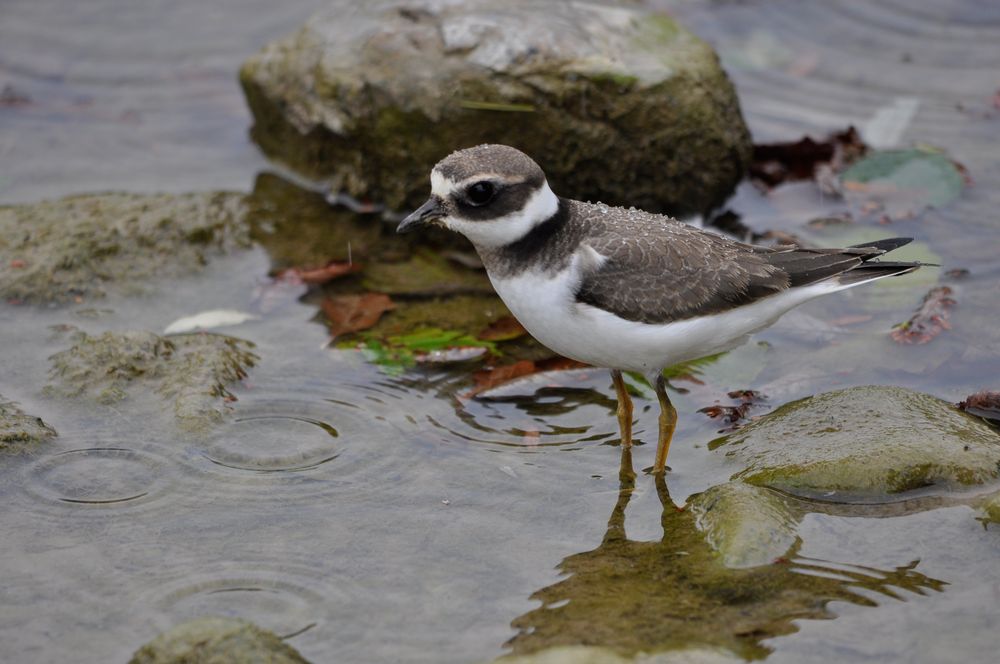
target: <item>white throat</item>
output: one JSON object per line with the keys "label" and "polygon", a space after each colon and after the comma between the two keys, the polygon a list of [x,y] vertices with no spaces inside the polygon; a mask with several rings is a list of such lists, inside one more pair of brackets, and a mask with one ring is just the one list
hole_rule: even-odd
{"label": "white throat", "polygon": [[509,244],[522,238],[536,226],[553,216],[559,209],[559,200],[549,187],[547,182],[543,182],[541,187],[529,198],[521,209],[495,219],[479,221],[465,220],[450,216],[443,220],[444,225],[451,230],[463,234],[477,247],[495,249]]}

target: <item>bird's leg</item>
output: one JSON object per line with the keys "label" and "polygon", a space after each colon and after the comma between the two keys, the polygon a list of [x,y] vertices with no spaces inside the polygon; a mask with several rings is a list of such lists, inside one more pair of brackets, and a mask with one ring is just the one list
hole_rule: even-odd
{"label": "bird's leg", "polygon": [[655,390],[660,404],[661,412],[659,418],[659,435],[657,451],[653,468],[653,474],[664,474],[666,467],[666,461],[672,437],[675,429],[677,418],[677,412],[666,393],[666,382],[661,373],[655,381]]}
{"label": "bird's leg", "polygon": [[631,432],[633,413],[633,406],[632,401],[627,391],[626,385],[620,370],[612,369],[611,374],[617,395],[617,416],[619,424],[621,436],[621,445],[625,448],[631,447],[632,443],[632,437]]}

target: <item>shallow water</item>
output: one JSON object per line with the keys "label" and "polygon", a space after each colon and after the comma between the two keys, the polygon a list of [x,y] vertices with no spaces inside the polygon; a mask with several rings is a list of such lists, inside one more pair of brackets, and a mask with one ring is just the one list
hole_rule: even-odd
{"label": "shallow water", "polygon": [[[454,393],[469,369],[431,369],[390,377],[352,351],[326,349],[326,333],[299,291],[278,292],[260,307],[272,258],[259,248],[213,263],[199,276],[159,284],[154,294],[56,309],[0,305],[0,392],[56,427],[61,436],[38,453],[6,458],[1,469],[0,652],[6,661],[125,661],[144,641],[189,617],[210,614],[243,616],[284,636],[312,662],[473,662],[501,655],[517,624],[540,624],[535,608],[563,591],[552,587],[566,579],[615,571],[615,556],[603,556],[610,517],[635,549],[665,556],[672,536],[653,480],[641,474],[626,508],[619,504],[617,436],[612,387],[605,371],[583,370],[533,378],[496,400],[459,400]],[[980,388],[998,389],[1000,341],[994,304],[1000,299],[1000,112],[991,101],[1000,84],[1000,11],[983,2],[783,2],[769,0],[740,3],[659,2],[718,47],[740,93],[745,114],[758,143],[824,134],[851,124],[889,140],[876,121],[892,108],[916,108],[895,142],[936,144],[967,166],[976,182],[955,203],[908,220],[815,231],[802,222],[844,208],[805,185],[786,186],[765,198],[745,184],[730,204],[751,228],[784,230],[830,244],[896,234],[917,238],[911,256],[934,256],[946,268],[967,268],[972,274],[957,283],[952,328],[925,346],[897,346],[887,338],[890,326],[906,319],[940,274],[930,270],[807,305],[713,365],[674,399],[681,416],[670,459],[669,494],[674,503],[727,479],[729,471],[706,449],[718,426],[696,412],[738,387],[762,390],[772,405],[842,386],[878,383],[908,386],[955,402]],[[166,2],[9,0],[0,7],[0,85],[12,91],[0,108],[0,202],[19,202],[90,190],[179,191],[215,188],[251,189],[257,172],[269,167],[245,137],[249,121],[234,74],[242,58],[300,23],[323,2]],[[837,577],[878,606],[848,600],[839,588],[820,594],[835,620],[795,620],[796,632],[758,640],[779,662],[990,660],[1000,642],[998,530],[982,528],[970,507],[952,506],[883,518],[810,514],[800,530],[799,572]],[[234,417],[206,439],[182,436],[158,401],[134,399],[116,408],[45,398],[49,356],[68,345],[50,326],[69,323],[91,332],[140,328],[161,331],[178,317],[217,307],[262,311],[261,318],[222,331],[254,342],[262,361],[235,391]],[[655,436],[655,401],[636,399],[641,441]],[[652,464],[652,445],[635,449],[637,469]],[[888,586],[857,578],[859,566]],[[910,564],[916,577],[891,575]]]}

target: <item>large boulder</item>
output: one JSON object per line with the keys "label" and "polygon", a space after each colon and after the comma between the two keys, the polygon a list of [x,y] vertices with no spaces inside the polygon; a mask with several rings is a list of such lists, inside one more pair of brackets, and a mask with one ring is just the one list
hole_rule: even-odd
{"label": "large boulder", "polygon": [[382,0],[366,4],[337,0],[310,19],[298,33],[270,45],[243,65],[240,77],[256,122],[251,133],[266,153],[312,176],[332,178],[332,186],[356,196],[377,199],[396,209],[416,206],[427,197],[429,168],[453,150],[485,142],[507,143],[523,150],[540,162],[558,194],[679,214],[703,211],[721,203],[742,176],[750,156],[750,141],[733,88],[710,47],[667,17],[636,9],[585,3],[542,3],[529,0]]}

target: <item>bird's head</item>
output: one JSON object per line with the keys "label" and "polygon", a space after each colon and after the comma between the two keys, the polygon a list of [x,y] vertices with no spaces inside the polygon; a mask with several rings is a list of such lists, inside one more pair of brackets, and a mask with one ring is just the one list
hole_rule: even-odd
{"label": "bird's head", "polygon": [[439,225],[464,235],[477,247],[496,248],[517,241],[538,224],[548,219],[558,211],[559,200],[549,187],[542,169],[529,157],[517,149],[505,145],[487,144],[454,152],[434,166],[431,172],[431,195],[427,202],[403,220],[397,228],[397,232],[404,233],[429,225]]}

